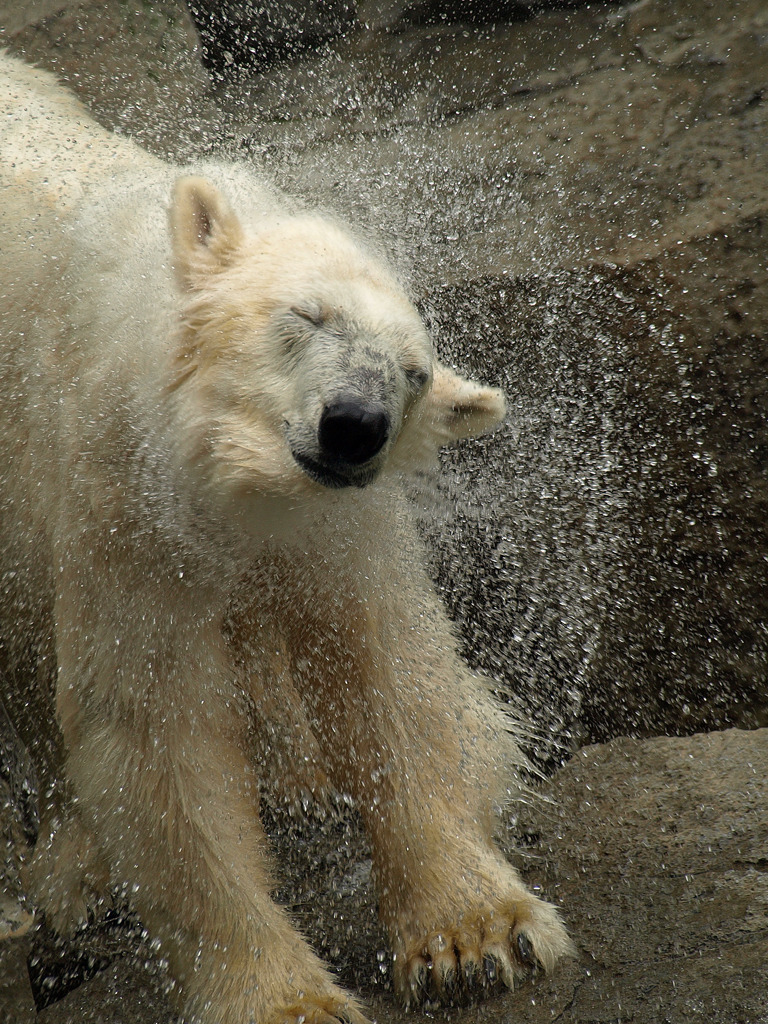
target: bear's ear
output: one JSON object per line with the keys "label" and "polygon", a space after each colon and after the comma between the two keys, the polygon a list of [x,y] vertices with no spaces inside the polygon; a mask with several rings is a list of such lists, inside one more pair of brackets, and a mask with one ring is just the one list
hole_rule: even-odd
{"label": "bear's ear", "polygon": [[186,176],[177,180],[173,191],[170,218],[174,270],[180,287],[186,291],[198,289],[210,274],[227,266],[244,238],[239,221],[218,189],[203,177]]}
{"label": "bear's ear", "polygon": [[442,364],[436,362],[432,386],[424,400],[425,407],[424,411],[440,445],[457,439],[483,434],[499,424],[505,415],[506,403],[502,392],[498,389],[483,386],[460,376]]}

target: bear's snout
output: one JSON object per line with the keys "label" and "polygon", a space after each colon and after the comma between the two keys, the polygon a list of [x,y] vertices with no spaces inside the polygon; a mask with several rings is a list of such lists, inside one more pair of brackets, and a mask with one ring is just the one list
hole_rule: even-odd
{"label": "bear's snout", "polygon": [[352,465],[361,465],[372,459],[381,449],[390,434],[390,417],[381,404],[354,398],[340,398],[327,405],[323,410],[318,427],[318,439],[322,455],[327,459]]}

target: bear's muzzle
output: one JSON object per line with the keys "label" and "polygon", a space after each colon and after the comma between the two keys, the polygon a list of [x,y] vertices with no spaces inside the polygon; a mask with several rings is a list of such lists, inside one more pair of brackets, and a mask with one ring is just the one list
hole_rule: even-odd
{"label": "bear's muzzle", "polygon": [[342,463],[353,466],[363,465],[379,453],[388,438],[390,430],[390,416],[381,404],[352,397],[338,399],[326,406],[321,416],[318,429],[318,440],[322,458],[334,464]]}

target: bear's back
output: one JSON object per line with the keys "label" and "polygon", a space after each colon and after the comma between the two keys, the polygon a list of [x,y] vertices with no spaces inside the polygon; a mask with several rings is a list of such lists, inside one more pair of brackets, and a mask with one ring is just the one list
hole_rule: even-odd
{"label": "bear's back", "polygon": [[[113,134],[96,123],[78,100],[57,82],[53,75],[34,68],[4,53],[0,53],[0,188],[13,190],[15,200],[21,204],[20,216],[28,215],[32,203],[39,216],[54,210],[60,217],[78,203],[85,189],[120,175],[139,174],[146,168],[160,163],[129,140]],[[14,205],[4,196],[2,207],[5,215]]]}

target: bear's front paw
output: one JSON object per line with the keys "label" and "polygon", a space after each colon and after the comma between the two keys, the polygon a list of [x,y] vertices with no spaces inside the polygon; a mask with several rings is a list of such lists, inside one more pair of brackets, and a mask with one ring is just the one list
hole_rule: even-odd
{"label": "bear's front paw", "polygon": [[63,936],[72,934],[112,904],[108,873],[94,840],[76,815],[65,818],[62,814],[63,821],[56,830],[47,827],[42,830],[30,862],[22,870],[25,885],[40,909],[44,911],[47,924],[54,931]]}
{"label": "bear's front paw", "polygon": [[394,962],[394,981],[397,994],[406,1007],[426,1003],[461,1004],[476,996],[503,986],[513,988],[516,980],[538,967],[549,971],[559,957],[572,952],[572,944],[555,908],[531,895],[520,885],[520,897],[490,902],[486,908],[465,913],[453,920],[447,919],[444,927],[433,928],[420,938],[397,945]]}

